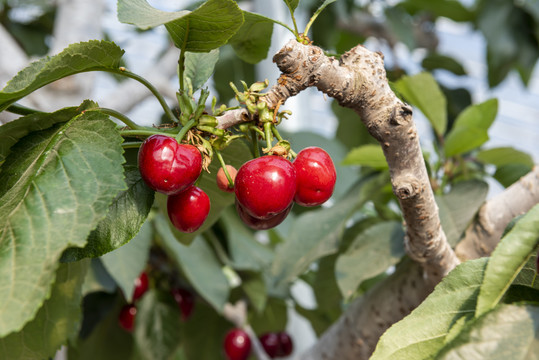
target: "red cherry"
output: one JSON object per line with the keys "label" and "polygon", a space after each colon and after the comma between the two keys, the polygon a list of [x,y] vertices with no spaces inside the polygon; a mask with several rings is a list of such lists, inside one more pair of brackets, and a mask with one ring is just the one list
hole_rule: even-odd
{"label": "red cherry", "polygon": [[187,320],[190,316],[193,310],[194,306],[194,298],[193,294],[189,291],[185,289],[177,288],[173,288],[171,292],[182,314],[182,320]]}
{"label": "red cherry", "polygon": [[133,302],[141,298],[148,289],[148,278],[147,274],[144,272],[139,275],[139,276],[134,282],[135,288],[134,286],[133,297]]}
{"label": "red cherry", "polygon": [[274,358],[278,356],[280,348],[279,339],[279,338],[276,333],[267,333],[262,335],[259,339],[262,346],[270,358]]}
{"label": "red cherry", "polygon": [[178,193],[195,183],[202,170],[202,157],[199,150],[195,147],[191,145],[179,144],[175,138],[162,135],[152,135],[145,140],[139,149],[138,158],[138,162],[141,175],[144,180],[149,187],[156,191],[169,195]]}
{"label": "red cherry", "polygon": [[277,336],[279,340],[279,347],[280,347],[278,356],[288,356],[292,353],[293,349],[293,343],[291,337],[285,332],[278,332]]}
{"label": "red cherry", "polygon": [[251,341],[247,333],[240,329],[235,328],[229,331],[226,335],[224,341],[224,351],[226,355],[229,360],[246,360],[250,354],[251,346]]}
{"label": "red cherry", "polygon": [[180,231],[187,233],[192,233],[200,228],[208,216],[210,209],[210,202],[209,198],[205,192],[196,186],[192,186],[181,193],[169,196],[167,200],[167,209],[169,217],[174,226]]}
{"label": "red cherry", "polygon": [[281,157],[272,155],[268,155],[248,161],[239,170],[235,182],[235,190],[236,198],[249,214],[254,217],[261,219],[269,219],[286,210],[293,201],[296,188],[296,175],[294,167],[289,161]]}
{"label": "red cherry", "polygon": [[293,203],[292,203],[282,212],[270,218],[266,219],[259,219],[250,215],[242,205],[241,205],[236,198],[235,204],[237,212],[240,218],[246,225],[255,230],[266,230],[274,227],[282,223],[289,213],[292,207]]}
{"label": "red cherry", "polygon": [[300,151],[293,163],[297,176],[297,185],[295,197],[295,202],[303,206],[315,206],[320,205],[329,199],[333,192],[336,180],[336,171],[332,160],[328,153],[322,149],[317,147],[309,147]]}
{"label": "red cherry", "polygon": [[[234,187],[229,187],[229,183],[227,178],[222,167],[218,170],[216,178],[217,185],[222,191],[229,192],[234,192]],[[237,169],[230,165],[226,165],[226,168],[231,178],[233,183],[234,183],[237,173]]]}
{"label": "red cherry", "polygon": [[134,324],[137,311],[136,306],[133,304],[128,304],[124,306],[123,306],[120,312],[119,317],[119,323],[122,328],[129,332],[132,332],[134,328]]}

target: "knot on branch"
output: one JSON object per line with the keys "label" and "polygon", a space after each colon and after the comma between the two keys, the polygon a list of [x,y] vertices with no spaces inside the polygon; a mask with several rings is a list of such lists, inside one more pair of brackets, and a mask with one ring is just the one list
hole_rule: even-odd
{"label": "knot on branch", "polygon": [[394,188],[395,194],[399,199],[404,200],[410,199],[415,197],[422,193],[423,189],[420,182],[413,176],[409,175],[405,175],[403,176],[397,176],[393,182],[393,186]]}
{"label": "knot on branch", "polygon": [[401,125],[408,124],[412,119],[412,114],[413,112],[411,107],[407,104],[402,104],[399,106],[394,107],[390,118],[390,124],[395,125]]}

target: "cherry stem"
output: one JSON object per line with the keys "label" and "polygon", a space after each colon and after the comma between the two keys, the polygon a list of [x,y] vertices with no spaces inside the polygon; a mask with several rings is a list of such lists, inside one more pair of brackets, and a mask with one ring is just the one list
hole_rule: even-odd
{"label": "cherry stem", "polygon": [[142,144],[142,142],[123,142],[122,144],[122,148],[126,149],[129,148],[139,148]]}
{"label": "cherry stem", "polygon": [[97,107],[99,108],[95,108],[86,110],[87,112],[90,111],[97,111],[110,116],[114,117],[122,122],[129,127],[134,130],[142,130],[145,128],[138,125],[133,121],[125,115],[115,110],[109,108],[105,108]]}
{"label": "cherry stem", "polygon": [[264,125],[265,140],[266,140],[267,148],[269,151],[272,147],[272,139],[273,141],[272,132],[272,123],[270,122],[265,122]]}
{"label": "cherry stem", "polygon": [[210,243],[214,249],[215,252],[220,261],[225,265],[231,267],[229,268],[233,268],[232,262],[215,234],[212,230],[209,230],[203,233],[205,237]]}
{"label": "cherry stem", "polygon": [[[284,140],[280,134],[276,126],[272,124],[272,130],[273,134],[279,141],[283,141]],[[292,155],[293,158],[297,157],[297,155],[290,147],[289,152],[289,154]]]}
{"label": "cherry stem", "polygon": [[162,135],[173,137],[173,135],[165,133],[159,131],[145,130],[120,130],[120,135],[124,137],[141,136]]}
{"label": "cherry stem", "polygon": [[253,346],[254,353],[258,360],[270,360],[265,351],[256,334],[252,328],[249,324],[244,324],[243,328],[247,334],[248,334],[251,339],[251,342]]}
{"label": "cherry stem", "polygon": [[257,138],[258,134],[254,129],[251,129],[251,137],[253,148],[253,154],[255,158],[256,158],[260,157],[260,153],[259,149],[258,142]]}
{"label": "cherry stem", "polygon": [[235,187],[232,179],[227,169],[226,164],[224,160],[220,151],[216,149],[214,151],[227,178],[230,189],[231,188]]}
{"label": "cherry stem", "polygon": [[177,133],[176,139],[180,144],[186,134],[190,129],[196,125],[196,120],[194,119],[192,119],[186,123],[185,126],[183,126],[178,134]]}
{"label": "cherry stem", "polygon": [[139,82],[143,85],[147,87],[157,99],[162,107],[169,120],[175,123],[179,121],[175,116],[172,111],[167,104],[164,98],[154,86],[147,80],[141,76],[131,72],[121,66],[120,68],[114,69],[106,69],[105,71],[125,76],[133,79]]}
{"label": "cherry stem", "polygon": [[39,113],[37,114],[42,113],[44,112],[34,109],[33,109],[16,103],[11,105],[5,110],[7,111],[15,114],[22,115],[29,115]]}

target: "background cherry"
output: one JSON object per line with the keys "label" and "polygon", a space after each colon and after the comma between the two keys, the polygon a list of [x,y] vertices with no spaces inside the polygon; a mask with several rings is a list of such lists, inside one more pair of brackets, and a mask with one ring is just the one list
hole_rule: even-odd
{"label": "background cherry", "polygon": [[138,162],[141,175],[143,179],[149,187],[156,191],[169,195],[178,193],[195,183],[202,170],[202,157],[199,150],[195,146],[184,144],[179,144],[175,138],[163,135],[152,135],[145,140],[141,146],[138,153]]}
{"label": "background cherry", "polygon": [[187,320],[190,316],[194,308],[194,298],[193,294],[189,291],[185,289],[179,288],[173,288],[171,292],[182,314],[182,320]]}
{"label": "background cherry", "polygon": [[255,230],[266,230],[274,227],[282,223],[287,216],[290,212],[293,204],[290,204],[289,207],[282,212],[270,218],[266,219],[259,219],[250,215],[240,203],[236,198],[235,204],[237,212],[240,218],[246,225]]}
{"label": "background cherry", "polygon": [[288,356],[292,353],[293,349],[293,343],[291,338],[285,331],[277,333],[277,336],[279,340],[279,344],[280,350],[278,355],[281,356]]}
{"label": "background cherry", "polygon": [[262,335],[259,339],[262,346],[270,358],[274,358],[278,356],[280,348],[279,339],[279,338],[276,333],[270,332],[271,333],[266,333]]}
{"label": "background cherry", "polygon": [[[229,183],[224,171],[222,167],[218,170],[216,177],[217,186],[223,191],[228,192],[234,192],[234,187],[229,187]],[[234,184],[237,173],[237,169],[230,165],[226,165],[226,168]]]}
{"label": "background cherry", "polygon": [[251,346],[251,341],[247,333],[240,329],[234,328],[227,333],[225,337],[223,345],[225,354],[229,360],[246,360],[250,354]]}
{"label": "background cherry", "polygon": [[336,179],[336,171],[332,160],[328,153],[319,147],[307,147],[299,152],[293,163],[296,171],[297,179],[297,186],[294,201],[303,206],[315,206],[320,205],[330,198],[334,190]]}
{"label": "background cherry", "polygon": [[132,304],[128,304],[124,306],[123,306],[120,312],[119,317],[119,323],[122,328],[129,332],[132,332],[134,328],[134,324],[137,311],[136,305]]}
{"label": "background cherry", "polygon": [[252,216],[261,219],[268,219],[286,210],[293,201],[296,188],[296,172],[290,161],[278,156],[268,155],[248,161],[239,169],[235,182],[235,190],[236,198],[248,213]]}
{"label": "background cherry", "polygon": [[169,217],[173,225],[180,231],[187,233],[192,233],[200,228],[208,216],[210,209],[210,200],[206,193],[201,189],[195,186],[192,186],[180,193],[175,195],[169,195],[167,202],[167,209]]}
{"label": "background cherry", "polygon": [[148,289],[148,277],[146,273],[147,272],[142,272],[136,280],[135,278],[134,285],[135,285],[133,293],[133,302],[134,302],[142,297]]}

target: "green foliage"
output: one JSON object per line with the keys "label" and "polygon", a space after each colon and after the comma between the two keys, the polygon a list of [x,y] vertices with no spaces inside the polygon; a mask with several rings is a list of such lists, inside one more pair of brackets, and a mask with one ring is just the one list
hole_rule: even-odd
{"label": "green foliage", "polygon": [[184,62],[185,69],[183,74],[185,78],[189,78],[194,91],[198,90],[204,85],[214,72],[215,66],[219,58],[219,49],[214,49],[207,53],[197,53],[187,52],[185,55],[185,64]]}
{"label": "green foliage", "polygon": [[239,58],[248,63],[255,64],[266,58],[270,47],[273,30],[273,20],[258,14],[243,11],[244,21],[240,28],[233,37],[229,40],[229,44],[232,46]]}
{"label": "green foliage", "polygon": [[447,70],[454,74],[459,76],[466,75],[466,72],[462,65],[454,59],[448,56],[440,54],[435,53],[431,53],[425,57],[422,61],[422,65],[425,70],[432,71],[439,69]]}
{"label": "green foliage", "polygon": [[383,170],[388,168],[382,148],[379,144],[370,144],[366,145],[363,145],[353,149],[350,151],[342,162],[343,165],[355,165],[366,166],[371,167],[378,170]]}

